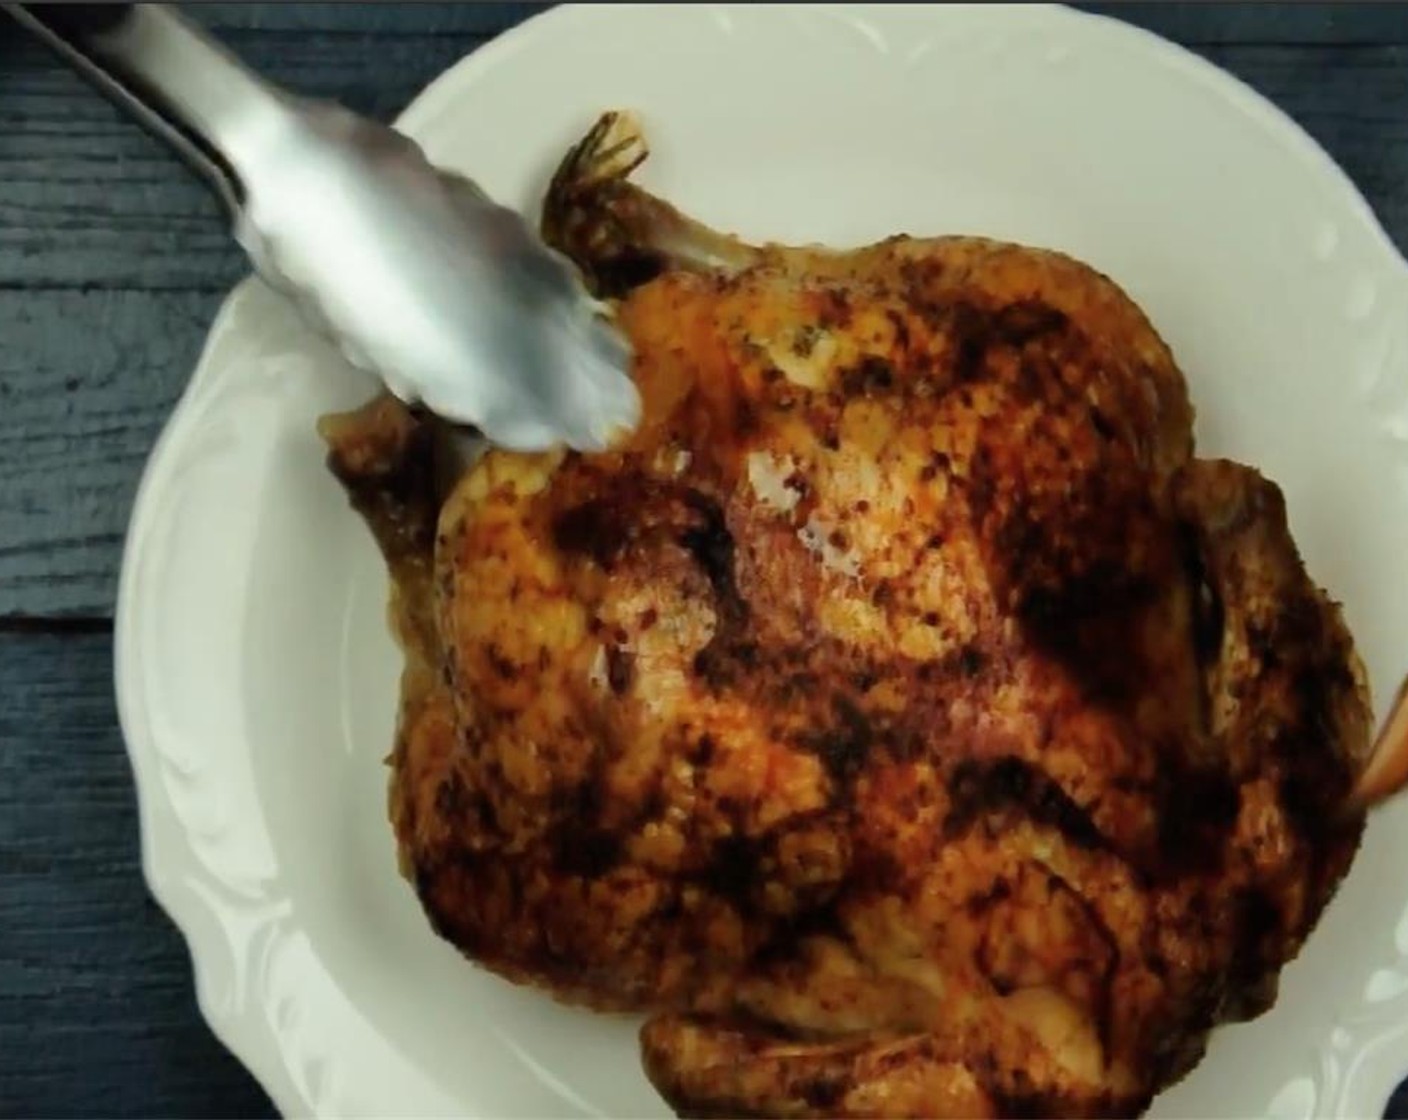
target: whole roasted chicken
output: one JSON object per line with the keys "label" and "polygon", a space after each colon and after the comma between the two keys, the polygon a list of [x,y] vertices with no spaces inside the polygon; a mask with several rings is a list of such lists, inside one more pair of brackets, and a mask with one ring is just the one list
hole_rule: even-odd
{"label": "whole roasted chicken", "polygon": [[1057,253],[971,237],[895,238],[850,252],[748,245],[705,229],[627,181],[647,150],[631,119],[608,114],[565,159],[546,198],[543,231],[611,301],[634,346],[645,420],[607,454],[492,452],[457,475],[435,422],[386,399],[324,423],[332,467],[375,532],[393,573],[393,619],[407,657],[390,808],[403,865],[437,931],[488,969],[591,1007],[648,1012],[641,1038],[647,1074],[676,1111],[688,1115],[926,1116],[1135,1114],[1198,1061],[1215,1024],[1259,1014],[1352,861],[1368,801],[1402,780],[1397,772],[1363,783],[1372,738],[1364,675],[1338,610],[1304,572],[1277,487],[1244,465],[1193,458],[1192,413],[1181,372],[1147,318],[1111,280]]}

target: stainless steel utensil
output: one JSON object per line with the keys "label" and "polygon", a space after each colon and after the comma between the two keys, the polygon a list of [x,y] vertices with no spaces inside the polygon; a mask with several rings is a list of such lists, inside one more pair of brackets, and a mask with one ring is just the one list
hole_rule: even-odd
{"label": "stainless steel utensil", "polygon": [[475,426],[497,444],[532,451],[561,443],[580,450],[598,449],[639,420],[639,397],[628,375],[629,345],[586,292],[572,263],[545,245],[517,212],[495,203],[468,178],[433,166],[415,143],[392,129],[330,103],[300,98],[259,78],[177,12],[161,4],[3,5],[5,9],[122,107],[171,145],[212,185],[232,215],[234,234],[264,281],[291,297],[311,324],[333,340],[351,363],[378,375],[396,395],[459,424]]}

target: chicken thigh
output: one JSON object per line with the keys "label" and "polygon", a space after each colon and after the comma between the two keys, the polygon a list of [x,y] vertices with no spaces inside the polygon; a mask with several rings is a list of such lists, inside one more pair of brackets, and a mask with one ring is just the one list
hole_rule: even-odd
{"label": "chicken thigh", "polygon": [[436,423],[387,399],[323,424],[332,466],[373,528],[394,575],[393,621],[407,656],[390,807],[404,868],[436,930],[483,966],[576,1003],[648,1014],[641,1038],[647,1074],[673,1108],[690,1116],[1133,1115],[1199,1060],[1214,1025],[1260,1013],[1351,862],[1365,818],[1350,796],[1370,746],[1370,716],[1363,672],[1338,609],[1309,579],[1290,537],[1281,492],[1248,466],[1194,458],[1190,400],[1172,354],[1143,314],[1112,281],[1062,254],[972,237],[894,238],[853,251],[749,245],[706,230],[629,181],[646,148],[631,118],[608,114],[567,157],[546,198],[543,231],[612,303],[634,346],[644,422],[606,454],[489,452],[459,478],[444,472]]}

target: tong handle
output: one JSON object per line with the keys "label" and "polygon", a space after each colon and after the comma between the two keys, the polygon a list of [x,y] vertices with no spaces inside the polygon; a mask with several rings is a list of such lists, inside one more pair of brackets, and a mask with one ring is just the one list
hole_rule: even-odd
{"label": "tong handle", "polygon": [[168,144],[211,184],[234,217],[239,214],[247,193],[239,168],[243,154],[288,118],[287,96],[246,69],[236,58],[173,9],[163,4],[4,4],[4,9],[108,97]]}

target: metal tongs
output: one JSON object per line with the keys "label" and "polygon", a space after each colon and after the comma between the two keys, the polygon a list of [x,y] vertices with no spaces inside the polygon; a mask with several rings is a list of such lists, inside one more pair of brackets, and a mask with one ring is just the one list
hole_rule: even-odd
{"label": "metal tongs", "polygon": [[541,450],[561,443],[578,450],[598,450],[639,421],[639,397],[628,374],[630,347],[586,291],[572,262],[545,245],[518,212],[497,204],[467,177],[434,167],[410,138],[334,104],[301,98],[264,81],[170,7],[158,4],[4,5],[5,9],[124,109],[173,146],[214,188],[232,215],[234,234],[263,280],[292,299],[310,325],[331,339],[352,364],[381,378],[395,395],[455,423],[475,427],[493,442],[518,450]]}

